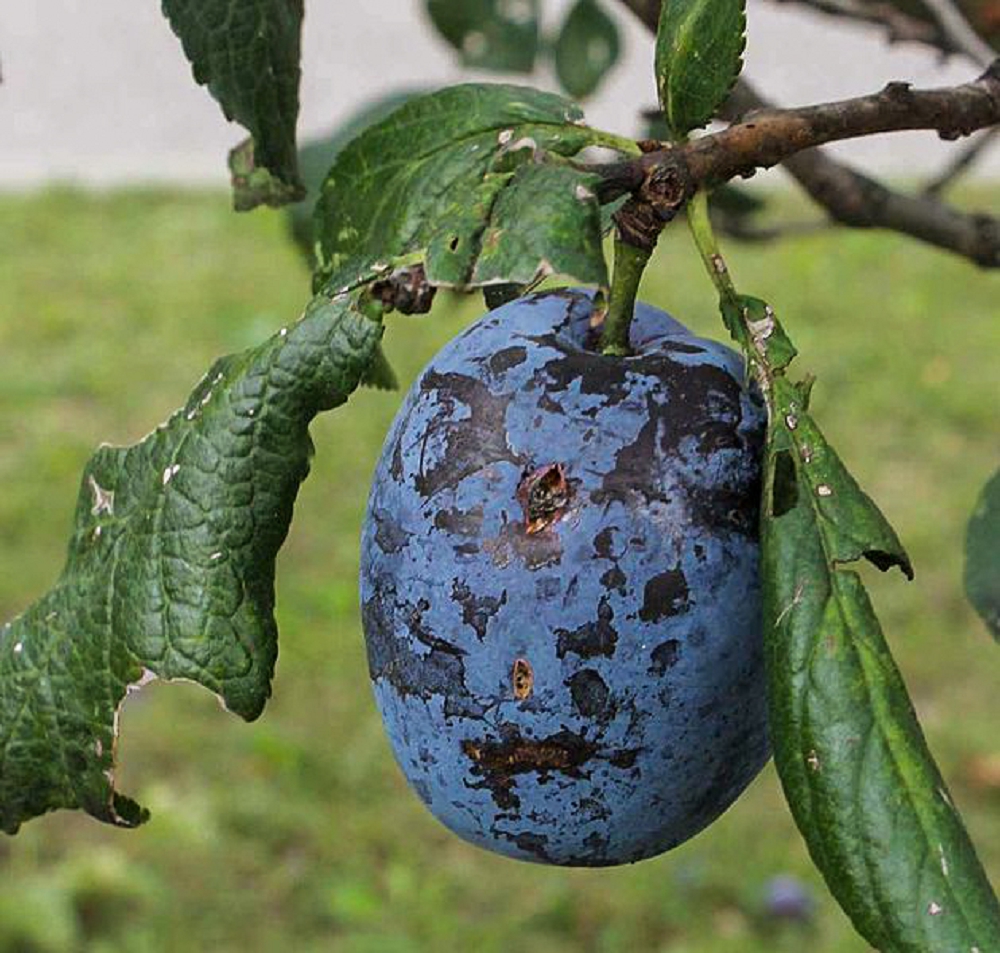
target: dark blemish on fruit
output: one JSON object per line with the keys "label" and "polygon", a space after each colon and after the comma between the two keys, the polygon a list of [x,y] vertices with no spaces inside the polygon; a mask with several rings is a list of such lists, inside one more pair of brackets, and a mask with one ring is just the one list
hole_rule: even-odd
{"label": "dark blemish on fruit", "polygon": [[597,619],[573,629],[556,629],[557,643],[557,656],[562,660],[569,652],[584,658],[590,658],[598,656],[610,657],[614,654],[619,634],[612,624],[614,617],[614,612],[606,597],[601,596],[597,609]]}
{"label": "dark blemish on fruit", "polygon": [[489,789],[497,806],[504,810],[515,810],[520,807],[520,801],[514,790],[517,775],[535,773],[540,783],[550,780],[553,773],[560,773],[572,778],[584,777],[581,768],[597,755],[597,745],[567,730],[562,730],[545,738],[536,740],[523,737],[516,727],[506,726],[504,740],[464,740],[461,745],[462,751],[473,763],[472,772],[483,778],[481,786]]}
{"label": "dark blemish on fruit", "polygon": [[612,754],[608,759],[609,763],[616,768],[627,769],[634,767],[639,752],[638,749],[626,749]]}
{"label": "dark blemish on fruit", "polygon": [[592,669],[582,669],[565,682],[569,688],[574,706],[581,716],[602,720],[607,710],[610,693],[607,685],[597,672]]}
{"label": "dark blemish on fruit", "polygon": [[463,622],[471,627],[480,641],[485,638],[488,624],[491,619],[507,601],[507,594],[505,589],[499,597],[486,595],[475,596],[470,587],[458,578],[453,579],[452,600],[461,605]]}
{"label": "dark blemish on fruit", "polygon": [[505,418],[511,397],[494,395],[483,382],[467,375],[451,372],[445,374],[429,369],[420,380],[420,394],[442,405],[449,412],[442,414],[442,418],[452,418],[455,403],[463,404],[469,412],[463,419],[444,419],[440,425],[444,431],[445,448],[436,461],[427,463],[421,454],[419,471],[413,480],[417,491],[425,500],[445,488],[454,489],[466,477],[493,463],[508,462],[523,466],[523,462],[507,444]]}
{"label": "dark blemish on fruit", "polygon": [[375,510],[372,515],[375,525],[375,539],[377,544],[385,553],[394,554],[400,552],[407,544],[411,535],[386,511],[380,510]]}
{"label": "dark blemish on fruit", "polygon": [[676,664],[680,654],[680,643],[675,639],[669,639],[656,647],[651,654],[651,664],[648,670],[649,674],[661,676]]}
{"label": "dark blemish on fruit", "polygon": [[619,594],[625,595],[626,589],[627,577],[617,564],[602,574],[599,581],[605,589],[612,590],[617,590]]}
{"label": "dark blemish on fruit", "polygon": [[593,544],[595,555],[604,559],[613,559],[614,557],[612,550],[613,533],[614,527],[609,526],[602,529],[593,539]]}
{"label": "dark blemish on fruit", "polygon": [[538,399],[537,404],[540,409],[548,413],[558,414],[564,416],[565,413],[561,405],[546,393],[543,393]]}
{"label": "dark blemish on fruit", "polygon": [[500,375],[525,361],[527,357],[527,349],[523,346],[512,346],[496,352],[488,358],[488,365],[491,372],[495,375]]}
{"label": "dark blemish on fruit", "polygon": [[[464,650],[432,635],[424,626],[423,615],[430,606],[422,599],[415,605],[399,600],[392,582],[383,578],[383,584],[376,588],[376,594],[362,604],[362,618],[365,631],[369,670],[372,681],[385,678],[401,697],[414,696],[427,700],[436,695],[444,698],[445,715],[481,718],[487,709],[471,696],[465,684]],[[406,638],[395,634],[397,621],[402,621],[409,632],[428,650],[419,654],[414,651]]]}
{"label": "dark blemish on fruit", "polygon": [[442,509],[435,514],[434,521],[435,528],[453,534],[461,536],[475,536],[479,534],[483,521],[483,508],[480,504],[466,511],[456,508]]}
{"label": "dark blemish on fruit", "polygon": [[686,611],[689,607],[689,593],[686,578],[679,567],[654,576],[646,582],[644,589],[643,604],[639,612],[639,618],[644,622],[657,622],[663,619]]}
{"label": "dark blemish on fruit", "polygon": [[573,779],[586,779],[584,766],[595,759],[604,760],[618,769],[633,768],[640,749],[624,749],[606,754],[601,752],[597,744],[565,729],[541,739],[524,738],[517,726],[505,724],[500,726],[501,740],[464,740],[461,744],[462,753],[473,762],[472,773],[482,778],[481,783],[465,785],[474,788],[487,788],[498,808],[505,811],[517,811],[520,807],[520,799],[514,791],[517,775],[536,774],[538,784],[546,784],[557,773]]}
{"label": "dark blemish on fruit", "polygon": [[531,832],[523,832],[515,834],[508,831],[497,829],[495,825],[491,830],[494,835],[503,837],[525,852],[533,854],[540,860],[547,863],[554,863],[546,848],[548,836]]}

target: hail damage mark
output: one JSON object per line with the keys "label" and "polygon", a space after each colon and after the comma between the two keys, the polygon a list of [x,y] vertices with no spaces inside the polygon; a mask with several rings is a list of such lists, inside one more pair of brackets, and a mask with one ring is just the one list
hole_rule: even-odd
{"label": "hail damage mark", "polygon": [[557,655],[561,660],[570,652],[582,658],[591,658],[597,656],[612,657],[615,651],[619,632],[613,627],[614,612],[607,598],[602,595],[597,606],[597,618],[574,629],[555,629],[557,640]]}
{"label": "hail damage mark", "polygon": [[519,658],[513,663],[511,677],[514,697],[519,700],[523,700],[529,697],[533,691],[534,675],[532,667],[527,659]]}
{"label": "hail damage mark", "polygon": [[487,788],[491,793],[495,804],[502,810],[519,810],[521,801],[514,790],[518,775],[535,774],[539,784],[548,783],[556,773],[574,779],[587,778],[584,767],[594,759],[604,760],[616,767],[632,767],[638,752],[626,750],[602,753],[596,743],[565,729],[541,739],[525,738],[517,726],[505,723],[500,728],[500,739],[464,740],[461,744],[462,753],[473,763],[472,773],[482,778],[481,782],[467,785],[473,788]]}
{"label": "hail damage mark", "polygon": [[[413,482],[421,497],[428,499],[444,488],[454,489],[466,477],[494,463],[505,462],[523,465],[523,461],[512,451],[507,442],[505,418],[510,396],[493,394],[481,381],[467,375],[451,372],[445,374],[431,369],[420,380],[420,392],[444,406],[445,413],[437,415],[444,421],[438,425],[444,432],[445,448],[437,460],[428,465],[422,451],[420,470]],[[454,404],[462,404],[467,408],[468,416],[460,420],[454,420]]]}
{"label": "hail damage mark", "polygon": [[516,497],[523,509],[525,532],[529,534],[536,534],[548,528],[564,514],[572,498],[572,486],[566,475],[565,467],[560,463],[552,463],[523,473],[516,491]]}
{"label": "hail damage mark", "polygon": [[639,611],[639,619],[644,622],[658,622],[665,618],[687,611],[689,607],[689,591],[686,578],[682,570],[678,567],[653,576],[647,581],[644,588],[643,604]]}

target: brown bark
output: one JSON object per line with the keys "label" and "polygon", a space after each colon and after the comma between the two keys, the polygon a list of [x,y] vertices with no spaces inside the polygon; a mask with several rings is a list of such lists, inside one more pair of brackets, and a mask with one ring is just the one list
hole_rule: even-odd
{"label": "brown bark", "polygon": [[[917,91],[904,84],[893,84],[870,96],[790,110],[776,109],[741,78],[723,112],[728,118],[744,117],[721,132],[605,169],[604,197],[628,191],[646,191],[649,183],[665,176],[682,182],[686,196],[700,185],[723,181],[780,163],[806,191],[837,222],[855,227],[880,227],[897,231],[962,255],[985,267],[1000,267],[1000,219],[989,215],[961,213],[930,195],[912,196],[889,188],[815,148],[830,141],[905,129],[930,129],[949,139],[1000,124],[1000,64],[998,60],[976,81],[947,89]],[[621,0],[652,31],[656,31],[660,0]],[[662,209],[665,219],[676,211],[676,203]]]}

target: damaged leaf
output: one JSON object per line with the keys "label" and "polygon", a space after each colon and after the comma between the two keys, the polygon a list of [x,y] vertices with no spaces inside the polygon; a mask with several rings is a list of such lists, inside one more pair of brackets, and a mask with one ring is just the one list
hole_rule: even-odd
{"label": "damaged leaf", "polygon": [[[912,578],[910,563],[892,527],[848,471],[806,410],[808,388],[790,382],[766,357],[768,344],[751,330],[745,335],[752,361],[757,360],[769,410],[762,526],[762,568],[771,737],[776,765],[794,817],[830,889],[862,935],[878,949],[900,951],[995,949],[1000,932],[1000,907],[926,743],[903,682],[858,573],[850,566],[864,558],[884,571],[895,565]],[[769,308],[773,341],[788,341]],[[776,352],[786,364],[792,357],[780,343]]]}
{"label": "damaged leaf", "polygon": [[[569,277],[588,282],[602,280],[605,273],[598,232],[598,206],[592,191],[593,177],[561,161],[594,144],[637,151],[635,144],[583,126],[580,109],[562,97],[515,86],[470,83],[412,99],[342,149],[329,172],[316,208],[319,263],[314,285],[331,290],[378,273],[394,263],[422,258],[431,284],[459,286],[529,280],[538,274],[566,268]],[[530,221],[519,223],[516,236],[506,223],[530,208]]]}
{"label": "damaged leaf", "polygon": [[258,717],[268,696],[277,649],[274,604],[274,559],[286,535],[297,490],[308,472],[311,445],[307,427],[316,413],[343,403],[365,374],[382,334],[381,305],[360,292],[330,300],[317,296],[297,323],[253,349],[217,360],[180,410],[137,445],[99,448],[83,473],[66,566],[51,591],[0,631],[0,829],[12,834],[26,820],[57,808],[81,808],[102,821],[129,827],[142,823],[147,812],[115,789],[115,752],[120,704],[129,690],[156,678],[193,680],[216,694],[227,709],[249,720]]}
{"label": "damaged leaf", "polygon": [[207,86],[228,120],[240,123],[251,135],[253,144],[241,146],[232,158],[236,207],[243,211],[263,202],[272,206],[300,199],[306,194],[298,173],[296,149],[296,123],[298,117],[303,0],[162,0],[162,9],[183,46],[197,83]]}

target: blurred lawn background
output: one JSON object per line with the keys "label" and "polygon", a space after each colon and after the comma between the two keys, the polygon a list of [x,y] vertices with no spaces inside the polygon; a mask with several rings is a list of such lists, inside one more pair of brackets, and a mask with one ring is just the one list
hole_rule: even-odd
{"label": "blurred lawn background", "polygon": [[[220,711],[211,695],[193,686],[155,684],[130,699],[124,711],[120,784],[154,812],[146,827],[126,833],[65,812],[29,822],[17,837],[0,839],[0,951],[39,951],[335,950],[350,953],[441,951],[746,953],[866,951],[814,873],[770,766],[731,810],[706,832],[668,855],[627,868],[577,872],[517,863],[469,847],[439,826],[407,788],[391,757],[370,692],[356,600],[357,550],[362,510],[376,456],[400,396],[366,391],[313,426],[317,454],[278,567],[278,616],[282,641],[273,698],[260,721],[248,725]],[[917,582],[869,573],[874,599],[935,751],[995,883],[1000,882],[1000,653],[961,596],[962,536],[977,492],[1000,460],[1000,276],[898,237],[858,232],[825,232],[766,246],[726,244],[740,287],[772,301],[803,354],[796,367],[819,376],[813,402],[818,418],[857,476],[888,513],[916,563]],[[228,195],[212,191],[118,191],[102,194],[53,189],[0,198],[0,617],[9,618],[46,589],[61,567],[81,466],[99,441],[134,442],[177,407],[216,355],[250,346],[296,316],[307,298],[308,274],[277,213],[231,214]],[[666,233],[642,294],[704,334],[721,335],[711,288],[680,228]],[[428,318],[389,317],[387,351],[406,384],[441,344],[482,310],[479,298],[442,297]],[[794,875],[816,896],[815,918],[807,925],[784,925],[765,913],[766,883],[777,875]],[[977,196],[980,204],[998,205],[996,191]]]}

